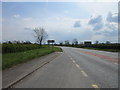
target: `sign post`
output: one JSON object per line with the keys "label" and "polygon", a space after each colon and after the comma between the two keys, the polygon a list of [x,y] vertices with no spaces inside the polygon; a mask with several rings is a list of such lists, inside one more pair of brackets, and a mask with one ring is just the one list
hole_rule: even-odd
{"label": "sign post", "polygon": [[53,46],[55,42],[55,40],[49,40],[47,41],[49,46],[51,42],[52,44],[52,48],[53,50]]}

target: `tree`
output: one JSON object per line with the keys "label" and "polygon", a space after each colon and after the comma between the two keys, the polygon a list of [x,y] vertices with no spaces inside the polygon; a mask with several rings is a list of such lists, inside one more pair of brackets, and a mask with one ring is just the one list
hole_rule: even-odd
{"label": "tree", "polygon": [[35,34],[36,42],[40,44],[41,47],[43,41],[45,41],[48,36],[48,35],[44,28],[40,27],[34,29]]}
{"label": "tree", "polygon": [[99,40],[98,42],[96,39],[95,44],[99,44]]}
{"label": "tree", "polygon": [[79,43],[82,45],[85,43],[81,42]]}
{"label": "tree", "polygon": [[27,40],[27,41],[24,42],[24,44],[33,44],[31,42]]}
{"label": "tree", "polygon": [[110,44],[110,41],[106,41],[106,44]]}
{"label": "tree", "polygon": [[60,40],[59,45],[63,45],[63,41],[61,41]]}
{"label": "tree", "polygon": [[72,41],[73,45],[78,45],[78,40],[77,39],[73,39],[73,43]]}
{"label": "tree", "polygon": [[65,45],[69,45],[69,40],[66,40],[65,43]]}

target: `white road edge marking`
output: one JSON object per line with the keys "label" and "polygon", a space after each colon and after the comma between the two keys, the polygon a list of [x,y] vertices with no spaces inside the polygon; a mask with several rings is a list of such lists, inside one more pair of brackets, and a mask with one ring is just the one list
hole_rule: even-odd
{"label": "white road edge marking", "polygon": [[86,77],[88,77],[88,75],[82,70],[81,69],[82,74]]}

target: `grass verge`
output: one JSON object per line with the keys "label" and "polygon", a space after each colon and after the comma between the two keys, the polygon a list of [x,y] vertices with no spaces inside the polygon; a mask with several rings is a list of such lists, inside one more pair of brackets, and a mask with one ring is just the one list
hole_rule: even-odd
{"label": "grass verge", "polygon": [[36,49],[23,52],[11,53],[3,54],[2,57],[2,69],[10,68],[11,67],[17,64],[19,64],[30,60],[35,58],[43,56],[49,54],[53,52],[60,52],[63,50],[61,48],[57,47],[46,47],[44,48]]}
{"label": "grass verge", "polygon": [[0,52],[0,70],[2,70],[2,54]]}

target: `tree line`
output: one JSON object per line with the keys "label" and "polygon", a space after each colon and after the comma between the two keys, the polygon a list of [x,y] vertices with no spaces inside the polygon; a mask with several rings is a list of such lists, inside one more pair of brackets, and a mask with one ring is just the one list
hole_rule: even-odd
{"label": "tree line", "polygon": [[103,49],[115,49],[113,50],[118,51],[120,46],[120,43],[112,43],[109,41],[104,42],[106,43],[99,43],[99,41],[95,41],[95,42],[93,45],[92,42],[90,41],[88,42],[91,42],[89,45],[86,45],[85,42],[80,42],[79,44],[77,39],[73,39],[73,41],[71,42],[68,40],[63,41],[65,42],[61,41],[60,42],[60,43],[56,45],[61,46],[67,46],[71,47],[84,48],[90,48]]}
{"label": "tree line", "polygon": [[[2,43],[2,52],[4,53],[8,53],[17,52],[29,50],[40,48],[42,46],[42,42],[46,42],[45,41],[48,36],[48,35],[44,28],[40,27],[36,28],[33,29],[34,33],[34,36],[36,40],[36,41],[37,42],[33,43],[29,41],[7,41]],[[95,43],[93,44],[89,42],[89,45],[87,45],[83,42],[80,42],[80,44],[76,38],[74,38],[71,43],[69,40],[61,41],[57,44],[56,45],[54,40],[50,41],[52,40],[48,40],[48,44],[49,46],[50,42],[54,43],[54,45],[59,46],[67,46],[81,48],[85,48],[87,47],[92,48],[107,49],[119,49],[120,44],[118,43],[110,43],[110,41],[106,41],[105,43],[99,43],[99,41],[95,41]]]}

